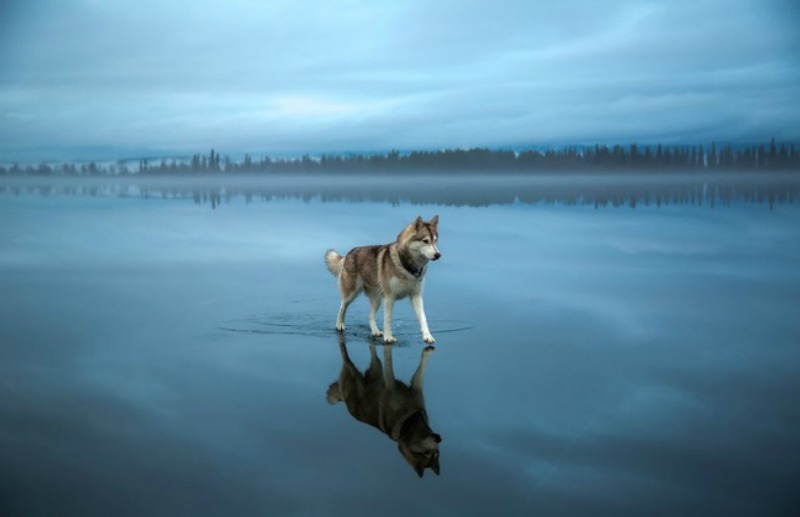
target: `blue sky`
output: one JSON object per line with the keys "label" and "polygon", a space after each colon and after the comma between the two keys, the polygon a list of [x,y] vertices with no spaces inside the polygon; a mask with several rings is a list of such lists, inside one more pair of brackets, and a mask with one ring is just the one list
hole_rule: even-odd
{"label": "blue sky", "polygon": [[0,4],[0,161],[127,157],[205,152],[212,147],[234,156],[246,152],[275,155],[328,152],[457,147],[549,145],[640,142],[692,143],[710,140],[741,142],[800,139],[800,6],[789,0],[545,1],[329,1],[7,0]]}

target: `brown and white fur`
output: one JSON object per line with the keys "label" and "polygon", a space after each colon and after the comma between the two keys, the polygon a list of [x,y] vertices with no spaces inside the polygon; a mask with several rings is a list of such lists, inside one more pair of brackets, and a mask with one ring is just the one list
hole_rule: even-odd
{"label": "brown and white fur", "polygon": [[422,477],[426,468],[431,469],[438,476],[440,472],[439,447],[442,438],[429,427],[423,392],[423,378],[428,358],[434,347],[429,345],[423,350],[418,367],[408,385],[395,379],[392,361],[392,347],[384,346],[384,364],[379,360],[374,343],[370,345],[370,364],[363,373],[354,365],[348,354],[343,334],[339,334],[339,345],[343,364],[339,377],[327,389],[327,400],[331,405],[344,401],[350,414],[357,420],[377,428],[398,444],[398,448],[404,458],[414,469],[418,476]]}
{"label": "brown and white fur", "polygon": [[[423,284],[428,262],[437,260],[442,256],[437,247],[438,239],[438,216],[434,216],[430,221],[426,222],[420,217],[406,227],[392,244],[370,245],[353,248],[343,257],[333,249],[325,252],[325,261],[328,269],[337,278],[341,299],[335,327],[340,332],[345,331],[345,317],[348,306],[362,291],[366,293],[370,301],[369,323],[372,336],[377,337],[382,335],[385,343],[396,342],[392,332],[392,315],[395,300],[409,297],[419,323],[423,339],[427,344],[436,342],[428,327],[422,296]],[[376,322],[376,314],[382,299],[384,303],[383,333],[379,329]]]}

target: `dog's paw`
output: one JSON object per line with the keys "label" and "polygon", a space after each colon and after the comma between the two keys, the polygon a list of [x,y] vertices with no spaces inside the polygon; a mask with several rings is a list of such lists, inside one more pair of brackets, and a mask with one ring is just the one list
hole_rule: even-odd
{"label": "dog's paw", "polygon": [[396,343],[397,339],[390,335],[385,335],[384,338],[384,343],[387,344],[391,344]]}
{"label": "dog's paw", "polygon": [[425,335],[423,335],[423,341],[426,343],[432,344],[435,343],[435,340],[433,336],[429,334]]}
{"label": "dog's paw", "polygon": [[371,331],[371,336],[377,338],[382,337],[384,333],[379,330],[373,330],[375,331]]}
{"label": "dog's paw", "polygon": [[343,324],[336,324],[335,329],[336,330],[340,332],[344,332],[345,330],[345,325]]}

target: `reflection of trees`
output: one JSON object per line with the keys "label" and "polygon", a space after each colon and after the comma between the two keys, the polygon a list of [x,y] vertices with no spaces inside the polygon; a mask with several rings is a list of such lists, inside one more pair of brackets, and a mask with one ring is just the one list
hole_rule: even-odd
{"label": "reflection of trees", "polygon": [[198,204],[210,204],[212,208],[236,198],[243,198],[247,202],[283,199],[319,200],[323,202],[344,201],[369,201],[395,204],[404,203],[482,206],[493,204],[538,203],[603,207],[684,205],[713,206],[742,202],[774,205],[794,202],[800,193],[800,177],[790,173],[684,174],[663,174],[641,175],[552,175],[531,177],[512,175],[426,177],[404,175],[379,179],[348,175],[275,175],[268,177],[231,176],[204,178],[158,178],[136,177],[119,178],[49,179],[21,178],[0,180],[0,192],[15,194],[32,193],[44,195],[55,194],[132,196],[191,199]]}

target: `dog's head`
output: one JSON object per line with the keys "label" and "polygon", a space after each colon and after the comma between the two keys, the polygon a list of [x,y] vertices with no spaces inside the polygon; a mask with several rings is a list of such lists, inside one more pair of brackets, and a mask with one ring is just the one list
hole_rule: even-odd
{"label": "dog's head", "polygon": [[398,235],[398,241],[412,251],[415,252],[429,260],[438,260],[441,256],[438,246],[438,215],[434,215],[430,221],[425,222],[420,215]]}
{"label": "dog's head", "polygon": [[439,448],[439,444],[442,440],[440,435],[433,432],[426,425],[424,429],[415,430],[410,436],[402,437],[398,443],[398,447],[405,460],[412,466],[419,477],[423,477],[424,472],[426,468],[430,468],[438,477],[440,473]]}

